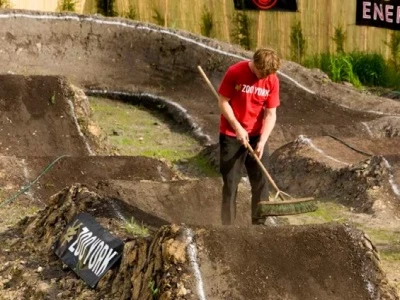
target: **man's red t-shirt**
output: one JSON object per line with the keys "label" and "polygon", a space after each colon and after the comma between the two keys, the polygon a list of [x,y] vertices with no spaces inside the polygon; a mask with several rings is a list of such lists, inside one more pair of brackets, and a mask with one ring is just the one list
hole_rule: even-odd
{"label": "man's red t-shirt", "polygon": [[[229,103],[233,110],[235,116],[238,121],[249,134],[249,136],[253,136],[260,135],[263,126],[264,114],[265,108],[274,108],[280,106],[279,93],[279,80],[276,74],[272,74],[264,79],[258,79],[256,75],[252,72],[249,66],[249,61],[241,61],[229,67],[222,81],[218,90],[219,94],[230,99]],[[220,133],[230,136],[236,136],[235,132],[225,117],[221,113],[220,128]]]}

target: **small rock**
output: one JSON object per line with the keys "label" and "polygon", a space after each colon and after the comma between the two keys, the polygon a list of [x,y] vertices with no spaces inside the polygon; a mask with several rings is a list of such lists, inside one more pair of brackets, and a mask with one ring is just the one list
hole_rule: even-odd
{"label": "small rock", "polygon": [[44,282],[39,282],[36,287],[36,290],[40,292],[44,293],[50,289],[50,285]]}
{"label": "small rock", "polygon": [[188,290],[184,287],[183,283],[178,282],[180,283],[177,284],[178,286],[177,296],[184,296],[188,294]]}

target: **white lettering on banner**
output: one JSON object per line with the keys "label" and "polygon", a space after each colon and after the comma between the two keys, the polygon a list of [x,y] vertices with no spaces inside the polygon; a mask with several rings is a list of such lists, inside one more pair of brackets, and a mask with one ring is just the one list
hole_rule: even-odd
{"label": "white lettering on banner", "polygon": [[88,249],[87,250],[88,245],[92,244],[97,238],[96,236],[95,236],[87,238],[83,243],[83,246],[85,250],[80,252],[79,253],[79,261],[82,261],[85,256],[86,253]]}
{"label": "white lettering on banner", "polygon": [[263,88],[251,86],[249,85],[243,85],[242,90],[243,93],[250,94],[254,94],[259,96],[266,97],[268,96],[270,91]]}
{"label": "white lettering on banner", "polygon": [[88,252],[88,254],[85,259],[84,261],[84,265],[86,265],[88,258],[91,257],[91,256],[93,252],[96,249],[97,245],[102,241],[98,239],[99,240],[97,240],[91,244],[90,248]]}
{"label": "white lettering on banner", "polygon": [[373,19],[376,20],[377,20],[377,16],[379,16],[379,19],[382,21],[384,21],[385,17],[384,19],[383,7],[382,4],[377,5],[379,4],[374,3],[374,8]]}
{"label": "white lettering on banner", "polygon": [[390,5],[388,5],[385,7],[385,11],[386,17],[387,22],[392,23],[393,23],[393,12],[394,6]]}
{"label": "white lettering on banner", "polygon": [[71,244],[68,249],[75,256],[79,256],[79,261],[83,262],[84,266],[88,261],[88,268],[94,273],[98,276],[103,273],[114,256],[116,256],[118,253],[103,241],[93,234],[87,227],[83,227],[76,241]]}
{"label": "white lettering on banner", "polygon": [[369,1],[364,1],[362,4],[362,19],[369,19],[378,20],[389,23],[394,23],[400,24],[400,5],[396,6],[388,4],[383,4],[373,3]]}
{"label": "white lettering on banner", "polygon": [[95,250],[94,250],[91,258],[89,258],[89,264],[88,262],[89,269],[93,269],[95,265],[99,255],[100,250],[104,247],[104,243],[105,242],[101,241],[100,242],[97,246]]}
{"label": "white lettering on banner", "polygon": [[400,24],[400,6],[398,6],[397,9],[397,14],[396,23]]}
{"label": "white lettering on banner", "polygon": [[371,19],[371,16],[368,14],[371,12],[370,5],[371,7],[371,2],[363,2],[363,15],[362,13],[363,19]]}

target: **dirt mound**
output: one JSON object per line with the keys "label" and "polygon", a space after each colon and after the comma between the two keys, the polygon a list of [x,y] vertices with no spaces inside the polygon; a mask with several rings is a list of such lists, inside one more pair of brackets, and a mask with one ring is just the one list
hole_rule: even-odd
{"label": "dirt mound", "polygon": [[43,156],[67,154],[72,155],[90,155],[84,139],[79,130],[74,113],[71,90],[65,82],[58,77],[46,76],[33,76],[29,77],[14,75],[0,75],[0,80],[2,84],[0,91],[1,128],[0,133],[0,154],[10,156],[24,156],[30,153]]}
{"label": "dirt mound", "polygon": [[353,228],[341,225],[330,224],[317,226],[287,226],[276,228],[254,227],[250,230],[243,228],[232,228],[207,230],[197,238],[198,246],[203,248],[199,256],[205,274],[214,282],[209,291],[212,299],[274,299],[382,299],[396,297],[390,292],[384,292],[384,277],[381,277],[373,249],[367,237]]}
{"label": "dirt mound", "polygon": [[400,135],[400,117],[395,117],[387,116],[368,122],[364,124],[369,128],[370,136],[377,138],[386,137],[392,138],[393,137],[399,137]]}
{"label": "dirt mound", "polygon": [[[181,269],[186,260],[185,253],[178,253],[177,247],[185,248],[185,240],[175,239],[183,229],[176,227],[160,227],[167,222],[145,214],[131,206],[129,212],[139,222],[145,222],[151,228],[157,228],[153,239],[146,237],[137,237],[129,235],[125,229],[128,221],[120,218],[111,203],[117,203],[100,197],[83,186],[72,186],[53,196],[47,208],[39,213],[36,217],[22,220],[18,226],[11,230],[1,234],[2,240],[6,242],[0,250],[1,261],[8,261],[0,268],[0,285],[3,289],[1,299],[25,299],[34,297],[36,299],[152,299],[154,291],[158,290],[157,295],[170,295],[174,299],[179,299],[175,295],[181,292],[186,270]],[[96,292],[91,289],[68,268],[63,268],[62,263],[54,253],[53,247],[72,218],[79,212],[90,212],[102,226],[124,241],[124,253],[123,258],[118,267],[108,271],[98,284]]]}
{"label": "dirt mound", "polygon": [[[385,211],[399,215],[400,208],[396,200],[397,195],[393,191],[391,170],[388,166],[387,161],[381,156],[373,156],[356,148],[341,140],[325,137],[313,139],[301,137],[295,141],[276,150],[271,157],[271,170],[279,186],[284,190],[293,195],[335,199],[348,206],[356,212],[379,213]],[[331,156],[335,154],[340,153],[340,156]],[[377,198],[377,194],[382,196]]]}
{"label": "dirt mound", "polygon": [[[209,299],[312,299],[316,298],[331,299],[391,299],[396,299],[394,291],[386,285],[375,247],[366,236],[354,228],[341,225],[303,226],[274,228],[258,227],[239,228],[235,227],[215,227],[161,226],[165,221],[145,213],[129,204],[129,214],[139,222],[147,223],[154,233],[151,237],[143,238],[135,236],[124,230],[126,223],[122,214],[116,212],[115,205],[124,205],[117,200],[104,198],[80,185],[67,188],[52,197],[48,206],[34,217],[23,219],[17,227],[0,234],[5,244],[0,251],[0,260],[8,262],[0,268],[0,285],[4,290],[1,299],[25,299],[30,296],[42,300],[44,295],[51,298],[76,299],[159,299],[189,299],[205,297]],[[54,253],[53,247],[75,215],[81,212],[89,212],[105,228],[124,241],[123,257],[119,264],[108,271],[97,285],[96,292],[88,287],[69,268],[63,268],[61,262]]]}

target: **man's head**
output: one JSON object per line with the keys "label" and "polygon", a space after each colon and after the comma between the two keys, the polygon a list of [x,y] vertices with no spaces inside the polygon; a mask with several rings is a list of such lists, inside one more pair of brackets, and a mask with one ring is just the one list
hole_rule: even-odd
{"label": "man's head", "polygon": [[253,60],[254,66],[256,69],[257,76],[260,78],[264,78],[271,74],[276,73],[280,66],[280,60],[274,50],[266,48],[261,48],[257,50],[256,51],[253,56]]}

